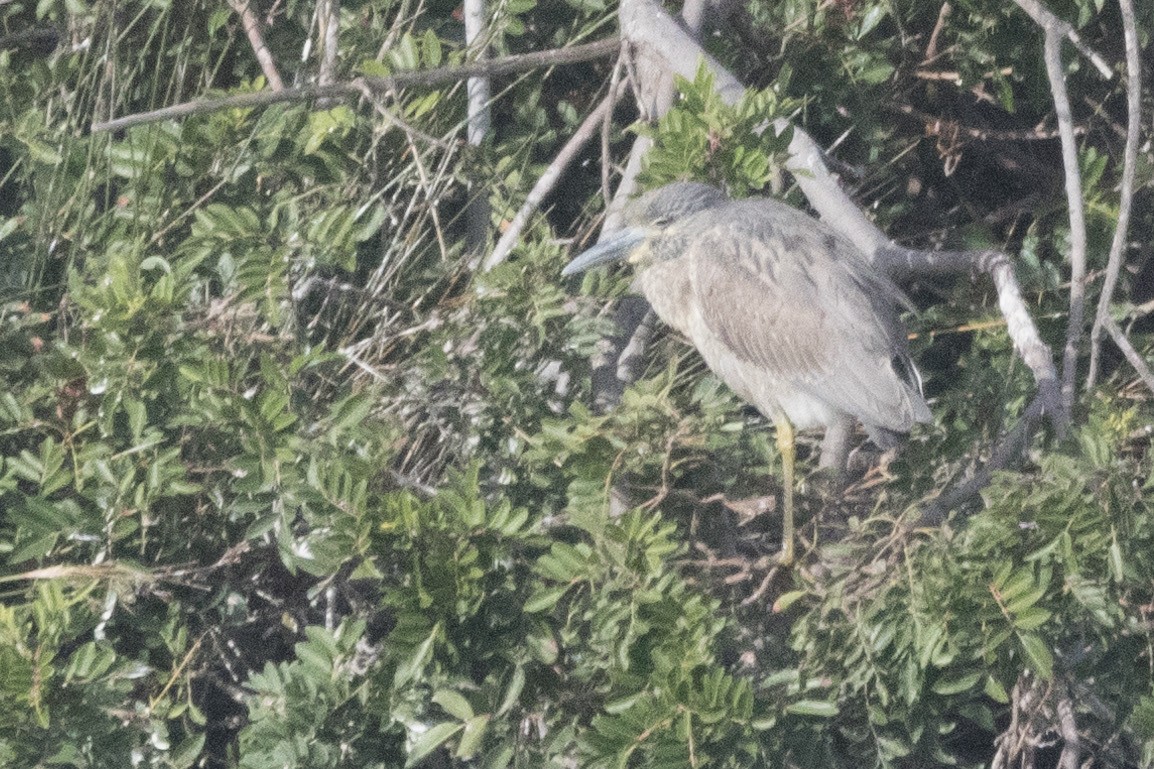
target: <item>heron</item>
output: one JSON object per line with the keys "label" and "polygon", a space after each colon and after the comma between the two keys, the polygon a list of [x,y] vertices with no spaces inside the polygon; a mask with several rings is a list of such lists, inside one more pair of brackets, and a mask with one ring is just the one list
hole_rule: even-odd
{"label": "heron", "polygon": [[731,199],[719,188],[696,182],[674,182],[639,196],[623,208],[621,229],[574,258],[562,271],[563,277],[623,259],[635,266],[634,288],[646,298],[661,319],[690,340],[709,367],[726,384],[773,423],[782,464],[783,506],[781,564],[790,565],[795,558],[793,493],[796,459],[796,431],[825,428],[827,442],[837,435],[848,436],[855,422],[862,424],[873,442],[883,449],[895,448],[915,424],[932,420],[899,317],[899,308],[909,302],[898,287],[873,269],[864,253],[830,226],[782,202],[767,198]]}

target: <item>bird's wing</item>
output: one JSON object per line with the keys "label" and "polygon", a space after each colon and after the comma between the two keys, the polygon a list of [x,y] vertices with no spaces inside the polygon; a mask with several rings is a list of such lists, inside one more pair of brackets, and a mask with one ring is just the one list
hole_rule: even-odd
{"label": "bird's wing", "polygon": [[901,291],[873,271],[853,245],[827,227],[793,209],[760,207],[739,210],[740,218],[727,217],[704,228],[687,253],[694,288],[706,326],[736,357],[751,363],[767,374],[869,425],[902,432],[930,416],[918,388],[894,305]]}

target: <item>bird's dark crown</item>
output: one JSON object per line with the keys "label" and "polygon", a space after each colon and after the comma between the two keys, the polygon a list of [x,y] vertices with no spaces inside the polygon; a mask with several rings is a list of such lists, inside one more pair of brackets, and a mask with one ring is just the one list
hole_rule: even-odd
{"label": "bird's dark crown", "polygon": [[720,205],[730,200],[725,192],[715,187],[697,182],[674,182],[643,194],[628,204],[623,212],[623,219],[628,226],[662,226],[700,211]]}

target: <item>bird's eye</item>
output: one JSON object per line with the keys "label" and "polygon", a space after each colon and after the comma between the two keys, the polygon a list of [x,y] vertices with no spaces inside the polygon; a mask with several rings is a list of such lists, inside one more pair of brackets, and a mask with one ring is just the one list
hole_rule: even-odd
{"label": "bird's eye", "polygon": [[654,219],[653,226],[664,227],[671,223],[672,218],[667,216],[663,216]]}

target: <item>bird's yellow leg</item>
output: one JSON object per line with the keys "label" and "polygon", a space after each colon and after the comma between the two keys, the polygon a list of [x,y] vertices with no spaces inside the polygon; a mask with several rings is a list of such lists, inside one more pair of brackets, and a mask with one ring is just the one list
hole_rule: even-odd
{"label": "bird's yellow leg", "polygon": [[795,431],[788,419],[782,418],[777,421],[775,428],[777,444],[782,458],[783,472],[783,517],[781,563],[785,565],[791,565],[794,559],[794,498],[793,500],[795,465]]}

